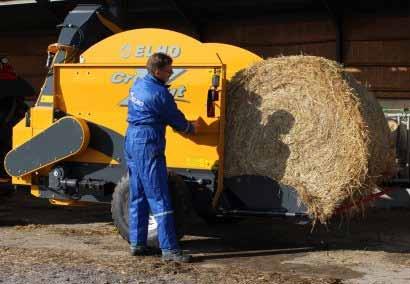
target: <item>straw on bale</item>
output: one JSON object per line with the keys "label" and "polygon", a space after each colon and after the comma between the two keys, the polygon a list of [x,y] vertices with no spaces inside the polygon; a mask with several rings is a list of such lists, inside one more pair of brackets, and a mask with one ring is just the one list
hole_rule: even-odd
{"label": "straw on bale", "polygon": [[238,72],[232,79],[228,86],[226,116],[225,159],[225,176],[256,175],[266,176],[284,185],[294,187],[312,216],[324,224],[333,214],[336,208],[348,200],[352,201],[359,200],[361,196],[369,194],[384,177],[391,175],[394,168],[394,151],[389,140],[389,130],[382,111],[376,99],[344,71],[336,62],[313,56],[291,56],[268,59]]}

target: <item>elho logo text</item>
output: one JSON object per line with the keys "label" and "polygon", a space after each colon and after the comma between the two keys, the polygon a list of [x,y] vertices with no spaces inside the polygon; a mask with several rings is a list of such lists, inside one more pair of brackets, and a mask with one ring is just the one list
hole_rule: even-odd
{"label": "elho logo text", "polygon": [[160,52],[165,53],[172,57],[172,58],[176,58],[180,56],[182,52],[182,50],[179,46],[175,45],[157,45],[159,46],[147,45],[139,44],[134,47],[130,44],[124,44],[120,49],[120,57],[124,59],[126,59],[132,56],[137,58],[144,57],[148,57],[152,55],[153,53]]}

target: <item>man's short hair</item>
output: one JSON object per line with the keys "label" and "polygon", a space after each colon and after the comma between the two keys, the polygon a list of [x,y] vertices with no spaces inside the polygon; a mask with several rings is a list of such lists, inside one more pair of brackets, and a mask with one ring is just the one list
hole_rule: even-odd
{"label": "man's short hair", "polygon": [[168,55],[164,53],[158,52],[160,53],[155,53],[150,56],[147,63],[147,68],[150,73],[153,74],[156,70],[161,69],[167,66],[172,64],[173,61],[171,57]]}

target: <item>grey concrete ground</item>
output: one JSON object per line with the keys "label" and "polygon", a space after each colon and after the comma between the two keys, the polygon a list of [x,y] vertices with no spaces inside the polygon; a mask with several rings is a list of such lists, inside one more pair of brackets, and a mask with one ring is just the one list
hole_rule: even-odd
{"label": "grey concrete ground", "polygon": [[209,283],[410,283],[410,210],[369,209],[365,216],[357,217],[349,222],[345,220],[333,220],[329,226],[303,226],[291,224],[282,220],[248,219],[236,224],[224,224],[210,225],[200,222],[194,225],[181,242],[183,249],[195,256],[196,262],[191,264],[162,263],[158,257],[132,257],[128,255],[128,245],[118,234],[111,221],[109,206],[101,205],[83,208],[54,207],[45,200],[36,199],[23,192],[18,192],[14,196],[0,200],[0,283]]}

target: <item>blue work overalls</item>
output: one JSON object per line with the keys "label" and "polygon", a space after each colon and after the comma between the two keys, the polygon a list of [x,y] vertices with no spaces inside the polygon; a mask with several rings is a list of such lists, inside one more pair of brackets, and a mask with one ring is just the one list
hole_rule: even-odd
{"label": "blue work overalls", "polygon": [[147,241],[149,208],[158,223],[158,236],[160,248],[164,251],[175,251],[179,249],[175,231],[172,205],[168,188],[166,162],[164,153],[165,149],[165,129],[167,124],[178,131],[188,133],[192,131],[192,126],[178,109],[172,96],[164,83],[150,74],[141,79],[137,79],[131,89],[128,104],[128,127],[125,139],[125,155],[128,167],[130,179],[129,212],[129,238],[131,246],[145,246]]}

